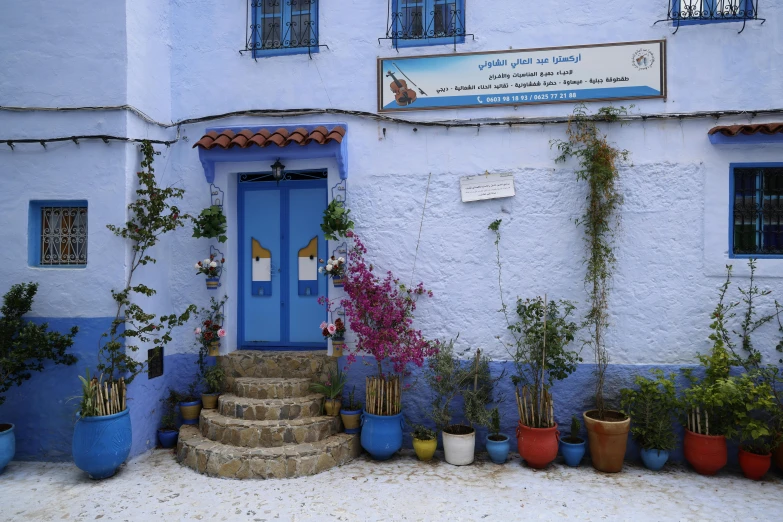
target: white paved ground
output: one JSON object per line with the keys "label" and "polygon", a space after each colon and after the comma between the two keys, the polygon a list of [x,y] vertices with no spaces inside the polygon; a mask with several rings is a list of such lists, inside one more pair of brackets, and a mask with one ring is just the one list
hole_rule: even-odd
{"label": "white paved ground", "polygon": [[557,463],[544,471],[534,471],[522,466],[518,456],[501,467],[483,459],[468,467],[455,467],[442,462],[421,463],[409,452],[381,464],[363,457],[346,466],[311,477],[273,481],[238,481],[205,477],[178,465],[170,451],[159,450],[130,461],[114,478],[93,482],[71,464],[12,462],[0,477],[0,520],[101,520],[164,521],[185,520],[225,521],[386,520],[458,521],[467,520],[494,520],[503,521],[567,519],[576,520],[783,520],[783,480],[778,472],[770,472],[762,482],[747,481],[737,472],[725,471],[716,477],[703,477],[677,465],[657,474],[630,464],[622,473],[613,475],[597,473],[588,465],[575,469]]}

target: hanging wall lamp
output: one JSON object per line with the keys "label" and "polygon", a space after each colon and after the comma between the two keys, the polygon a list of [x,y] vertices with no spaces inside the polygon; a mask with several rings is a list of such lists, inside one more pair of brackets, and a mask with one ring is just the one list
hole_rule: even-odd
{"label": "hanging wall lamp", "polygon": [[284,173],[285,165],[281,163],[279,157],[275,163],[271,165],[272,171],[272,175],[274,179],[278,184],[284,177]]}

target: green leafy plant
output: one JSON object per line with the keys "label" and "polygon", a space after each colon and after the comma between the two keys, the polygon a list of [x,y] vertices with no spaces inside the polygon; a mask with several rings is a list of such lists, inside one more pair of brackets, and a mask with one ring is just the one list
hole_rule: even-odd
{"label": "green leafy plant", "polygon": [[491,440],[505,440],[505,437],[500,434],[501,426],[501,416],[500,418],[499,408],[496,407],[491,410],[490,417],[490,421],[488,429],[490,434],[488,438]]}
{"label": "green leafy plant", "polygon": [[350,218],[350,209],[346,208],[343,202],[336,199],[333,199],[326,208],[323,215],[323,221],[320,227],[324,233],[324,237],[328,240],[336,240],[340,237],[346,237],[348,231],[353,229],[354,223]]}
{"label": "green leafy plant", "polygon": [[353,386],[351,391],[348,393],[347,398],[343,400],[343,404],[342,409],[348,411],[356,411],[362,409],[362,405],[361,401],[355,401],[355,386]]}
{"label": "green leafy plant", "polygon": [[434,440],[436,437],[436,432],[433,430],[423,425],[419,424],[415,424],[412,428],[411,436],[416,439],[424,441],[430,440]]}
{"label": "green leafy plant", "polygon": [[328,399],[335,399],[341,396],[348,376],[337,367],[336,371],[328,370],[328,377],[325,383],[316,382],[310,385],[310,389],[315,392],[323,395]]}
{"label": "green leafy plant", "polygon": [[745,451],[761,455],[767,455],[780,444],[782,434],[774,429],[775,419],[779,414],[779,409],[775,399],[771,385],[756,372],[730,378],[736,385],[743,400],[742,407],[737,408],[736,415],[737,430],[736,439]]}
{"label": "green leafy plant", "polygon": [[48,323],[36,324],[23,318],[31,309],[38,287],[38,283],[26,283],[14,284],[3,297],[3,305],[0,311],[0,406],[5,402],[5,393],[14,385],[20,385],[31,377],[33,372],[39,372],[44,370],[46,362],[50,361],[55,364],[72,365],[78,360],[75,356],[66,352],[73,344],[73,338],[78,332],[78,327],[73,326],[68,334],[48,331]]}
{"label": "green leafy plant", "polygon": [[194,227],[192,237],[197,238],[215,238],[221,243],[226,242],[227,220],[222,210],[222,206],[218,205],[212,205],[203,209],[197,218],[193,218]]}
{"label": "green leafy plant", "polygon": [[178,415],[176,409],[178,403],[181,402],[179,395],[174,390],[170,389],[168,396],[161,399],[162,407],[162,413],[160,425],[160,430],[176,431],[177,427]]}
{"label": "green leafy plant", "polygon": [[425,380],[432,393],[432,402],[429,416],[434,423],[437,430],[441,431],[451,425],[452,417],[452,402],[470,381],[473,375],[471,371],[463,365],[454,349],[455,339],[451,339],[447,342],[441,344],[439,351],[428,358],[424,375]]}
{"label": "green leafy plant", "polygon": [[585,106],[582,104],[576,107],[568,125],[566,140],[552,140],[551,145],[556,147],[560,154],[555,161],[564,162],[571,158],[578,160],[579,167],[576,171],[577,180],[586,182],[588,186],[585,210],[581,217],[576,220],[576,225],[584,228],[586,249],[585,256],[586,273],[584,282],[590,298],[590,308],[586,317],[586,324],[590,330],[590,338],[586,342],[593,350],[596,368],[595,401],[598,419],[605,420],[604,385],[609,356],[605,343],[605,332],[609,324],[608,308],[610,284],[616,264],[614,244],[614,234],[619,222],[619,211],[623,198],[617,187],[619,175],[617,163],[628,158],[628,151],[617,149],[608,142],[606,136],[599,131],[597,123],[601,121],[613,122],[626,113],[625,107],[603,107],[593,116],[589,115]]}
{"label": "green leafy plant", "polygon": [[581,424],[577,416],[573,415],[571,420],[569,436],[563,439],[566,443],[579,444],[585,441],[580,436]]}
{"label": "green leafy plant", "polygon": [[672,451],[676,446],[676,438],[674,422],[676,415],[680,408],[680,403],[677,397],[675,380],[676,374],[671,374],[667,377],[660,369],[652,369],[654,379],[650,379],[643,376],[636,376],[634,380],[635,389],[627,388],[621,390],[621,403],[626,412],[632,418],[631,433],[634,440],[643,448],[649,450],[659,450]]}
{"label": "green leafy plant", "polygon": [[205,393],[211,394],[220,393],[223,391],[226,376],[223,368],[219,365],[213,365],[206,369],[203,374],[203,382],[205,386]]}
{"label": "green leafy plant", "polygon": [[471,378],[463,389],[462,394],[464,401],[464,414],[467,421],[473,426],[481,426],[487,428],[491,425],[493,409],[489,408],[490,405],[502,403],[503,397],[495,396],[494,389],[497,382],[506,376],[504,370],[501,375],[493,379],[490,370],[490,358],[477,349],[475,357],[468,368]]}
{"label": "green leafy plant", "polygon": [[200,379],[196,379],[188,385],[187,391],[183,392],[174,392],[179,403],[196,402],[201,400],[199,389]]}
{"label": "green leafy plant", "polygon": [[[130,242],[131,258],[127,270],[126,286],[121,290],[112,290],[112,296],[116,304],[116,312],[109,331],[102,335],[99,342],[98,370],[114,386],[123,376],[125,384],[130,384],[136,376],[146,370],[147,361],[138,361],[132,356],[143,345],[160,348],[172,340],[171,333],[174,328],[183,325],[197,308],[193,305],[188,306],[181,314],[158,315],[145,312],[139,304],[134,301],[134,297],[151,298],[157,291],[143,283],[134,283],[134,276],[139,268],[157,261],[148,254],[150,250],[158,244],[161,235],[184,226],[184,220],[191,218],[186,214],[181,214],[177,206],[169,202],[183,198],[184,189],[158,186],[154,171],[153,164],[155,152],[151,143],[145,140],[141,147],[142,154],[141,171],[137,173],[139,186],[135,192],[136,198],[128,207],[130,218],[123,226],[106,225],[114,234]],[[118,390],[123,391],[125,386],[117,386]]]}
{"label": "green leafy plant", "polygon": [[98,408],[98,400],[93,381],[90,376],[89,368],[86,371],[86,378],[78,374],[82,387],[82,391],[81,395],[69,398],[68,401],[75,400],[79,400],[80,401],[78,410],[81,417],[96,416],[100,415]]}

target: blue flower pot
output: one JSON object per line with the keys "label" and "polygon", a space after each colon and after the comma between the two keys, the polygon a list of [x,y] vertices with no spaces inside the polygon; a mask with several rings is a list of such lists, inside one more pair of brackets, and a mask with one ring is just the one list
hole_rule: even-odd
{"label": "blue flower pot", "polygon": [[586,442],[584,441],[577,443],[567,442],[561,439],[559,444],[560,446],[560,451],[567,465],[573,467],[578,467],[586,451]]}
{"label": "blue flower pot", "polygon": [[641,458],[645,466],[652,471],[659,471],[666,463],[669,457],[669,452],[665,450],[648,449],[641,449]]}
{"label": "blue flower pot", "polygon": [[111,477],[128,457],[131,449],[132,435],[131,423],[128,407],[122,412],[108,416],[80,417],[77,421],[74,429],[72,450],[74,461],[78,468],[88,473],[91,479],[101,479]]}
{"label": "blue flower pot", "polygon": [[374,460],[386,460],[390,458],[402,447],[403,435],[403,413],[391,416],[381,416],[370,414],[364,411],[361,418],[361,445],[371,456]]}
{"label": "blue flower pot", "polygon": [[498,464],[502,464],[506,462],[509,453],[510,447],[509,437],[500,433],[500,436],[505,438],[502,441],[492,440],[487,435],[486,442],[486,449],[492,462]]}
{"label": "blue flower pot", "polygon": [[176,445],[178,436],[178,430],[165,430],[159,429],[157,433],[159,442],[162,448],[172,448]]}
{"label": "blue flower pot", "polygon": [[13,458],[15,454],[15,436],[14,432],[15,426],[12,424],[0,424],[0,474],[4,470],[7,465]]}

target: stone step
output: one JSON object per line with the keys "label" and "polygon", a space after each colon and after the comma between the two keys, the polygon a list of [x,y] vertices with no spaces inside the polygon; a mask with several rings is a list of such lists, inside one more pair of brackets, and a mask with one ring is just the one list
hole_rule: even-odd
{"label": "stone step", "polygon": [[301,378],[313,381],[325,382],[330,369],[335,372],[338,360],[327,355],[325,351],[277,351],[237,350],[226,355],[218,357],[218,362],[226,372],[228,390],[233,389],[234,379],[241,377],[272,378]]}
{"label": "stone step", "polygon": [[290,444],[312,443],[323,440],[339,432],[341,427],[339,417],[322,416],[289,420],[244,420],[225,416],[214,410],[202,410],[200,421],[200,431],[201,435],[211,440],[225,444],[242,447],[277,447]]}
{"label": "stone step", "polygon": [[358,435],[340,433],[318,442],[269,448],[242,448],[209,440],[200,434],[197,427],[184,425],[180,430],[177,448],[177,461],[200,473],[212,476],[241,479],[252,478],[290,478],[316,474],[336,466],[343,465],[359,455],[361,449]]}
{"label": "stone step", "polygon": [[233,387],[234,394],[240,397],[260,399],[281,399],[307,396],[310,392],[309,389],[312,382],[309,378],[271,378],[239,377],[234,380]]}
{"label": "stone step", "polygon": [[247,420],[286,420],[310,417],[316,417],[320,415],[321,406],[323,395],[313,394],[302,397],[298,397],[283,399],[257,399],[241,397],[231,394],[224,394],[219,397],[217,411],[224,416]]}

